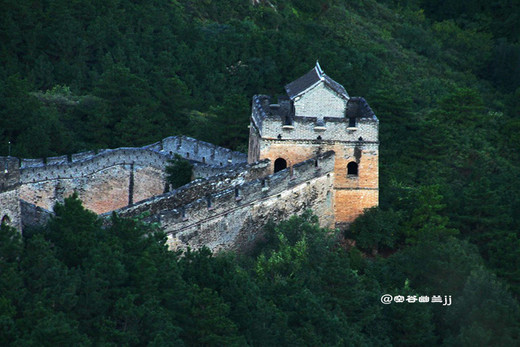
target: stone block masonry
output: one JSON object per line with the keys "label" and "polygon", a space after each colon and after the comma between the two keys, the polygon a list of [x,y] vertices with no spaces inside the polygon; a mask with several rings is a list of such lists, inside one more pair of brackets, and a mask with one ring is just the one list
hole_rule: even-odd
{"label": "stone block masonry", "polygon": [[[0,164],[8,162],[9,171],[0,178],[0,212],[5,210],[9,218],[18,228],[21,224],[20,207],[15,201],[21,199],[42,209],[52,211],[55,203],[76,192],[87,208],[99,214],[121,208],[163,193],[166,187],[166,183],[164,169],[175,153],[195,163],[200,162],[196,174],[205,177],[223,172],[231,166],[236,167],[247,164],[246,154],[236,152],[184,136],[172,136],[153,144],[138,148],[123,148],[84,152],[71,155],[36,159],[24,159],[0,157]],[[3,193],[8,190],[15,192]]]}
{"label": "stone block masonry", "polygon": [[[270,164],[268,160],[264,160],[253,164],[243,164],[232,167],[224,172],[206,179],[197,179],[173,191],[147,199],[133,205],[115,211],[122,217],[135,217],[145,212],[149,212],[152,216],[158,214],[162,211],[175,209],[194,201],[230,188],[231,187],[236,187],[246,182],[267,176],[269,172]],[[105,215],[107,218],[110,214]]]}
{"label": "stone block masonry", "polygon": [[20,180],[19,159],[12,157],[0,157],[0,223],[5,223],[18,229],[21,229],[21,213],[19,197],[20,191]]}
{"label": "stone block masonry", "polygon": [[19,196],[19,188],[15,188],[7,191],[0,192],[0,223],[5,223],[18,229],[22,228],[21,227],[21,210]]}
{"label": "stone block masonry", "polygon": [[[215,251],[224,250],[244,250],[253,243],[269,219],[280,221],[293,214],[300,214],[310,208],[319,216],[321,225],[327,227],[334,227],[333,185],[334,179],[334,152],[328,152],[320,156],[295,165],[292,170],[286,169],[275,174],[244,182],[238,185],[230,184],[225,189],[213,194],[206,194],[184,205],[179,205],[173,202],[164,203],[164,200],[171,199],[167,196],[150,201],[147,207],[152,213],[148,221],[159,222],[168,234],[170,247],[174,249],[190,247],[198,248],[204,245]],[[130,216],[122,210],[121,215]]]}

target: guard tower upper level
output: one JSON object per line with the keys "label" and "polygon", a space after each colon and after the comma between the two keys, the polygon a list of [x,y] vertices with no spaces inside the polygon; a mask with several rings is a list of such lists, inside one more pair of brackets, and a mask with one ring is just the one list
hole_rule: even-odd
{"label": "guard tower upper level", "polygon": [[285,86],[287,95],[280,97],[276,100],[266,95],[255,95],[253,99],[250,135],[249,156],[249,161],[253,162],[260,159],[259,147],[254,143],[261,139],[268,140],[296,140],[332,142],[351,142],[378,143],[378,119],[363,97],[350,97],[344,87],[325,74],[317,62],[315,67],[306,74]]}

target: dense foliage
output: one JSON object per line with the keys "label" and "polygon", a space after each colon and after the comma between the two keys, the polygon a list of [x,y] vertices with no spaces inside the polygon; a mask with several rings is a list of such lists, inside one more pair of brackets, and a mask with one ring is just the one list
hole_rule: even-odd
{"label": "dense foliage", "polygon": [[[264,241],[250,255],[221,254],[215,257],[206,249],[181,253],[168,251],[165,236],[156,226],[112,216],[111,225],[104,228],[95,214],[84,209],[75,196],[56,206],[56,216],[43,228],[26,232],[23,236],[3,224],[0,230],[0,320],[2,324],[0,339],[1,345],[173,345],[241,346],[246,345],[391,345],[422,346],[445,342],[451,345],[513,345],[519,342],[519,305],[501,283],[484,265],[476,249],[468,243],[446,235],[436,240],[423,240],[387,258],[368,260],[337,246],[336,234],[318,227],[317,218],[308,213],[268,227]],[[453,297],[453,305],[408,303],[385,306],[380,303],[382,293],[420,296],[448,293]]]}
{"label": "dense foliage", "polygon": [[174,189],[182,186],[190,182],[192,178],[193,174],[193,167],[191,163],[187,160],[183,158],[178,154],[175,154],[173,159],[169,160],[167,165],[165,169],[166,175],[166,179],[169,185]]}
{"label": "dense foliage", "polygon": [[[380,119],[380,205],[360,218],[345,235],[358,245],[348,253],[334,247],[308,220],[295,220],[271,230],[265,246],[245,260],[228,255],[213,258],[207,251],[191,252],[182,257],[164,251],[164,237],[135,221],[116,220],[107,231],[73,200],[56,210],[64,216],[53,220],[44,230],[20,237],[2,228],[0,285],[1,339],[27,344],[113,343],[118,344],[166,343],[271,345],[277,342],[288,344],[384,344],[510,345],[518,335],[518,297],[520,293],[520,116],[520,6],[517,1],[329,0],[121,1],[28,1],[2,0],[0,24],[0,155],[7,155],[10,140],[14,157],[36,157],[73,153],[81,150],[148,144],[170,135],[184,134],[238,150],[246,150],[251,97],[254,93],[283,94],[283,85],[307,72],[318,58],[325,72],[344,85],[351,95],[364,95]],[[453,294],[455,304],[449,309],[432,306],[381,306],[378,296],[382,293]]]}

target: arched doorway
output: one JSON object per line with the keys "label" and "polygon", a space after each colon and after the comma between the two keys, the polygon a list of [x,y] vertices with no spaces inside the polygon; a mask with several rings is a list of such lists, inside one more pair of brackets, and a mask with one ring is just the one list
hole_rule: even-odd
{"label": "arched doorway", "polygon": [[275,173],[280,171],[286,168],[287,168],[287,164],[286,160],[282,158],[279,158],[275,160],[274,165],[274,171]]}

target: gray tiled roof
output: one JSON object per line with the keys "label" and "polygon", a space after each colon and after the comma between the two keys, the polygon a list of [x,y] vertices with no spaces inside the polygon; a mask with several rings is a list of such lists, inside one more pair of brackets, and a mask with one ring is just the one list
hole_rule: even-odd
{"label": "gray tiled roof", "polygon": [[288,95],[292,100],[297,96],[317,83],[322,80],[333,90],[338,94],[348,100],[348,94],[343,86],[335,81],[323,72],[320,67],[318,61],[315,67],[307,73],[294,81],[286,85],[285,88]]}
{"label": "gray tiled roof", "polygon": [[348,118],[354,117],[359,118],[368,118],[377,119],[373,111],[366,101],[363,97],[351,97],[347,103],[346,116]]}

